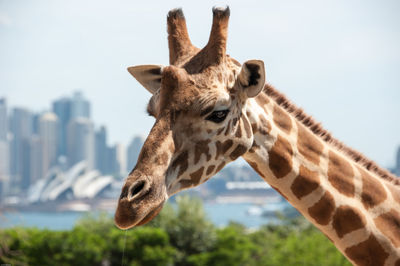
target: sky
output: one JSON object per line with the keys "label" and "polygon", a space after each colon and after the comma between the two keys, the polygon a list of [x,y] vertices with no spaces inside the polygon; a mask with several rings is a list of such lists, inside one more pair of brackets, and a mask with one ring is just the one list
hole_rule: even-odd
{"label": "sky", "polygon": [[10,107],[23,106],[37,112],[49,110],[52,101],[80,89],[91,102],[93,119],[97,125],[107,125],[110,143],[118,142],[128,144],[133,136],[139,134],[146,136],[155,121],[144,112],[150,95],[125,69],[129,66],[144,64],[157,64],[168,65],[168,54],[166,24],[166,15],[171,8],[182,7],[185,14],[191,39],[196,46],[202,47],[207,43],[212,19],[211,7],[229,5],[231,10],[227,52],[241,62],[251,59],[263,60],[266,67],[266,80],[318,121],[337,138],[385,167],[393,167],[396,150],[400,143],[400,2],[395,0],[380,1],[362,0],[321,1],[317,0],[292,1],[171,1],[91,0],[0,0],[0,97],[6,97]]}

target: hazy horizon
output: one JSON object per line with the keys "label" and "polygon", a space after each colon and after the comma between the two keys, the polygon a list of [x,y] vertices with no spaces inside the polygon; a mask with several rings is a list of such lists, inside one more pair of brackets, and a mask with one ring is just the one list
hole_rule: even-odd
{"label": "hazy horizon", "polygon": [[[260,59],[265,62],[268,81],[316,119],[337,138],[385,167],[393,167],[396,149],[400,143],[400,29],[400,2],[387,0],[384,4],[371,1],[336,1],[325,2],[315,1],[284,3],[271,1],[257,2],[226,1],[231,10],[228,45],[228,54],[242,62],[251,59]],[[212,18],[211,7],[219,3],[215,1],[191,2],[180,1],[158,2],[108,1],[68,1],[54,0],[24,1],[0,0],[0,93],[0,97],[6,97],[9,107],[23,106],[35,111],[50,110],[52,101],[61,97],[70,95],[80,89],[92,104],[92,116],[96,125],[107,125],[111,143],[119,142],[128,144],[133,135],[140,134],[146,136],[154,121],[144,110],[151,95],[135,81],[126,70],[128,66],[140,64],[168,64],[168,53],[166,27],[166,14],[171,8],[182,7],[187,20],[189,33],[194,44],[200,48],[207,42]]]}

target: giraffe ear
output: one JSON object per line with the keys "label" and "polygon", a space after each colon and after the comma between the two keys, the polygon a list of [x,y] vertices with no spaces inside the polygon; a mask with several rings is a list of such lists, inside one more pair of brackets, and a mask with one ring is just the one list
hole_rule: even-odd
{"label": "giraffe ear", "polygon": [[128,69],[129,73],[142,85],[151,93],[153,94],[160,88],[161,84],[162,70],[163,66],[159,65],[140,65],[136,66],[128,67]]}
{"label": "giraffe ear", "polygon": [[264,62],[260,60],[250,60],[245,62],[242,66],[241,71],[238,77],[238,80],[242,86],[246,93],[248,97],[255,97],[261,92],[264,87],[265,83],[265,71]]}

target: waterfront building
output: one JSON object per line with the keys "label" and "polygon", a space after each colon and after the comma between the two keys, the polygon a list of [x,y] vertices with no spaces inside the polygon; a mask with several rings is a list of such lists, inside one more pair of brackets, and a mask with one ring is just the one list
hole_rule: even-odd
{"label": "waterfront building", "polygon": [[40,135],[34,135],[30,138],[29,143],[28,151],[29,153],[29,161],[30,181],[30,185],[32,185],[36,183],[36,182],[44,177],[43,164],[42,148],[43,148],[41,137],[38,136]]}
{"label": "waterfront building", "polygon": [[39,123],[39,133],[41,145],[42,169],[42,173],[46,174],[49,168],[57,164],[58,129],[59,124],[58,119],[55,113],[50,112],[46,112],[40,116]]}
{"label": "waterfront building", "polygon": [[67,130],[69,122],[73,119],[81,117],[90,119],[91,110],[90,109],[90,102],[85,98],[81,92],[75,92],[72,97],[64,97],[57,100],[53,102],[52,106],[52,110],[57,116],[59,121],[58,124],[58,148],[57,157],[67,155]]}
{"label": "waterfront building", "polygon": [[7,106],[6,99],[1,97],[0,102],[0,159],[0,200],[6,192],[9,181],[9,172],[10,164],[9,157],[10,157],[8,137],[8,127]]}
{"label": "waterfront building", "polygon": [[78,91],[74,93],[72,98],[71,99],[71,119],[79,118],[81,117],[90,119],[91,112],[90,107],[90,102],[85,98],[81,92]]}
{"label": "waterfront building", "polygon": [[98,130],[96,131],[95,136],[95,167],[100,173],[105,174],[109,173],[108,169],[107,156],[108,149],[107,148],[107,132],[106,128],[103,126]]}
{"label": "waterfront building", "polygon": [[0,141],[7,141],[8,129],[8,125],[7,108],[7,103],[5,98],[0,98]]}
{"label": "waterfront building", "polygon": [[10,175],[11,175],[10,179],[12,190],[16,189],[18,192],[19,188],[23,190],[29,187],[30,181],[29,164],[30,166],[29,157],[29,140],[33,133],[33,114],[29,110],[22,108],[14,108],[12,112],[10,124],[10,130],[12,134],[12,138],[10,147],[11,151]]}
{"label": "waterfront building", "polygon": [[92,122],[88,118],[84,118],[80,117],[72,120],[69,122],[67,132],[67,152],[68,164],[70,167],[81,161],[85,161],[87,165],[88,169],[93,169],[95,161],[95,139],[94,126]]}
{"label": "waterfront building", "polygon": [[396,157],[395,172],[395,173],[399,178],[400,176],[400,147],[398,147]]}
{"label": "waterfront building", "polygon": [[66,156],[67,152],[67,127],[70,120],[71,114],[71,100],[68,98],[64,97],[53,102],[52,106],[52,110],[57,116],[59,121],[58,126],[58,137],[57,150],[58,152],[57,157],[62,156]]}
{"label": "waterfront building", "polygon": [[117,163],[116,173],[117,173],[122,176],[124,176],[127,174],[126,171],[126,153],[125,148],[122,144],[118,143],[115,146],[115,159]]}

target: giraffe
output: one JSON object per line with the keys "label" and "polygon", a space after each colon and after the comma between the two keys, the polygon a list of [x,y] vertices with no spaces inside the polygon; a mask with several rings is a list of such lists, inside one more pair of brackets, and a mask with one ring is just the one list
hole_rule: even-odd
{"label": "giraffe", "polygon": [[265,68],[262,60],[250,60],[241,64],[226,54],[227,33],[230,10],[226,8],[213,8],[213,22],[208,43],[203,49],[196,48],[189,39],[185,18],[181,9],[170,10],[167,17],[167,24],[170,66],[144,65],[129,67],[128,71],[152,94],[146,110],[156,120],[142,148],[136,165],[128,176],[122,189],[115,215],[115,224],[122,229],[142,225],[153,219],[160,211],[168,198],[179,191],[196,186],[208,180],[227,164],[242,156],[257,173],[284,197],[305,217],[327,236],[342,253],[355,265],[400,265],[400,181],[390,173],[334,138],[309,116],[270,85],[265,83]]}

